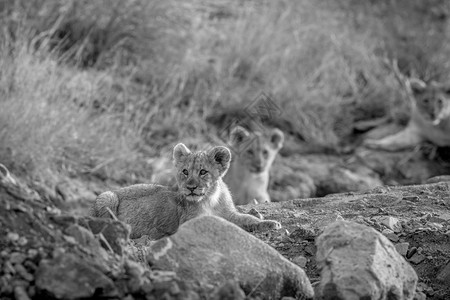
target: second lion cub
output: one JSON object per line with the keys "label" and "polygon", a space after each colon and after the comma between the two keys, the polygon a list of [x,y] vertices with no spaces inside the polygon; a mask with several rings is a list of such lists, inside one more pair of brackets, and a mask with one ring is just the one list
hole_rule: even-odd
{"label": "second lion cub", "polygon": [[229,142],[234,147],[238,149],[245,147],[242,152],[235,156],[230,169],[225,177],[225,181],[229,186],[236,205],[243,205],[256,202],[258,203],[271,202],[270,197],[267,191],[269,183],[269,172],[273,162],[277,154],[283,145],[284,139],[284,135],[282,131],[278,129],[273,129],[268,132],[250,132],[240,126],[236,126],[231,132]]}
{"label": "second lion cub", "polygon": [[147,235],[152,239],[158,239],[176,232],[179,226],[188,220],[201,215],[215,215],[223,218],[247,230],[262,230],[277,229],[281,227],[280,223],[270,220],[261,220],[253,216],[237,212],[227,186],[222,180],[230,165],[231,154],[228,148],[219,146],[207,151],[192,152],[182,143],[175,146],[173,153],[173,160],[176,171],[176,176],[178,188],[176,192],[164,186],[151,184],[138,184],[112,191],[105,192],[98,196],[91,209],[90,215],[98,217],[109,217],[107,206],[116,215],[118,219],[130,225],[132,229],[131,238],[138,238],[143,235]]}

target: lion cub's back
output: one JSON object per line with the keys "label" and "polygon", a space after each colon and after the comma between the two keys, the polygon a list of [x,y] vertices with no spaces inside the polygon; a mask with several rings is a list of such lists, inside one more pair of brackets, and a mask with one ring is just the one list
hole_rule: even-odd
{"label": "lion cub's back", "polygon": [[138,184],[103,193],[98,196],[91,210],[91,215],[98,217],[111,217],[106,207],[109,207],[119,220],[120,220],[132,226],[132,237],[146,234],[158,223],[164,227],[173,227],[173,223],[177,223],[177,220],[172,220],[176,214],[176,202],[178,194],[172,191],[167,187],[154,184]]}

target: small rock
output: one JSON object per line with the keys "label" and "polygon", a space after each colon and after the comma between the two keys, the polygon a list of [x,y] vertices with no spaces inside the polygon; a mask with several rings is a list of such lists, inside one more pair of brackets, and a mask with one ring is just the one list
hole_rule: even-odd
{"label": "small rock", "polygon": [[202,216],[191,220],[183,224],[174,235],[156,241],[151,245],[147,259],[151,267],[163,270],[174,271],[181,279],[198,282],[208,285],[219,285],[224,284],[231,279],[236,280],[243,289],[246,294],[251,293],[255,296],[262,295],[267,298],[277,299],[285,296],[302,297],[309,299],[313,297],[314,293],[308,278],[302,269],[289,261],[267,244],[233,224],[221,218],[213,216]]}
{"label": "small rock", "polygon": [[303,256],[299,255],[301,256],[297,256],[292,259],[292,262],[301,267],[301,268],[305,268],[306,264],[308,260]]}
{"label": "small rock", "polygon": [[426,259],[426,256],[422,254],[416,253],[408,260],[412,263],[417,265],[421,263],[422,261]]}
{"label": "small rock", "polygon": [[402,227],[398,219],[394,217],[388,216],[383,216],[375,218],[379,223],[384,225],[388,228],[395,232],[400,232],[402,229]]}
{"label": "small rock", "polygon": [[311,244],[306,245],[304,249],[306,253],[312,256],[314,256],[316,254],[317,248],[315,245],[316,244],[311,243]]}
{"label": "small rock", "polygon": [[9,240],[11,242],[16,242],[18,241],[20,237],[19,234],[18,234],[14,232],[8,232],[7,237],[6,236],[7,240]]}
{"label": "small rock", "polygon": [[407,242],[400,242],[402,243],[395,244],[395,247],[398,252],[403,256],[406,256],[409,246],[409,243]]}
{"label": "small rock", "polygon": [[369,300],[382,299],[398,299],[411,300],[414,296],[418,277],[414,270],[396,250],[391,242],[382,234],[370,227],[352,222],[339,221],[329,225],[316,240],[317,248],[317,266],[322,270],[320,283],[316,291],[316,299],[365,299]]}
{"label": "small rock", "polygon": [[23,246],[25,246],[28,242],[27,238],[22,236],[23,237],[20,237],[18,241],[17,240],[18,245]]}

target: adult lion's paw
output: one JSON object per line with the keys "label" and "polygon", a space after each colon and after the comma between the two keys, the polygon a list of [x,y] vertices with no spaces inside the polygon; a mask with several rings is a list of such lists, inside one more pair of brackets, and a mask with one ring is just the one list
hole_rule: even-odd
{"label": "adult lion's paw", "polygon": [[273,220],[264,220],[266,221],[261,221],[257,226],[257,230],[261,231],[276,230],[281,229],[282,225],[278,222]]}

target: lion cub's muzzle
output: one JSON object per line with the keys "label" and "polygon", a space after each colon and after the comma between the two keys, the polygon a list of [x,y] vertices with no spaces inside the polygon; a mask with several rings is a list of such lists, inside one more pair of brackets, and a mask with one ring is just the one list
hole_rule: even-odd
{"label": "lion cub's muzzle", "polygon": [[265,171],[265,166],[261,164],[256,165],[254,164],[249,166],[249,171],[252,173],[261,173]]}
{"label": "lion cub's muzzle", "polygon": [[204,194],[205,196],[204,189],[197,186],[186,186],[184,189],[184,193],[188,201],[199,201],[203,198]]}

